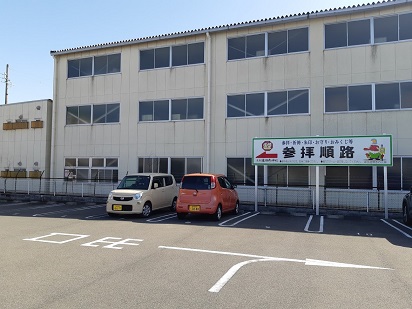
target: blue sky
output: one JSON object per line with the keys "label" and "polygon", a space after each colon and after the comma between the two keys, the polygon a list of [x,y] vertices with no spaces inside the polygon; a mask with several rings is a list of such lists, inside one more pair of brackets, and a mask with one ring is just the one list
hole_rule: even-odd
{"label": "blue sky", "polygon": [[0,32],[0,104],[4,104],[5,96],[5,84],[3,79],[7,64],[9,64],[9,78],[11,82],[8,92],[8,103],[12,103],[53,98],[53,58],[49,51],[125,40],[197,29],[280,16],[366,3],[358,0],[252,0],[210,0],[206,1],[190,0],[147,1],[135,0],[57,0],[0,0],[0,12],[2,28]]}

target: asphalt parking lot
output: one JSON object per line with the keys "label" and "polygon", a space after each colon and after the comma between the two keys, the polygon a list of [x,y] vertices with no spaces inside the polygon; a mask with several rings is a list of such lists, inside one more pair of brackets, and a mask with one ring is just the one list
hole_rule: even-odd
{"label": "asphalt parking lot", "polygon": [[106,216],[104,204],[79,204],[23,202],[0,202],[0,233],[1,253],[0,308],[412,308],[412,228],[405,226],[398,220],[386,220],[342,219],[324,216],[305,216],[275,215],[244,211],[238,215],[225,215],[219,223],[205,216],[189,216],[184,220],[179,220],[174,213],[167,211],[154,212],[150,218],[144,219],[137,216],[112,218]]}

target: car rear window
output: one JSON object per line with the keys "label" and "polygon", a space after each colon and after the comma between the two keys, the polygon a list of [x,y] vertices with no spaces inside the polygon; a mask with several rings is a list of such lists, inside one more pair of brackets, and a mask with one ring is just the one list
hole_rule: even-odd
{"label": "car rear window", "polygon": [[181,186],[182,189],[205,190],[210,190],[211,188],[211,180],[209,176],[185,176],[182,181]]}

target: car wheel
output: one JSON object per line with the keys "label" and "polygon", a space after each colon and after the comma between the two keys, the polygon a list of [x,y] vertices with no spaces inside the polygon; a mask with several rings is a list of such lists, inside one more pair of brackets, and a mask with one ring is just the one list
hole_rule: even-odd
{"label": "car wheel", "polygon": [[177,215],[178,219],[182,220],[183,219],[186,217],[186,213],[177,213]]}
{"label": "car wheel", "polygon": [[216,221],[220,221],[220,220],[222,216],[222,209],[221,205],[219,205],[216,210],[216,211],[213,216]]}
{"label": "car wheel", "polygon": [[172,202],[171,207],[170,207],[172,211],[175,211],[176,210],[177,198],[174,198]]}
{"label": "car wheel", "polygon": [[239,212],[239,203],[237,200],[236,203],[235,207],[233,211],[233,214],[237,215]]}
{"label": "car wheel", "polygon": [[404,205],[403,210],[403,222],[406,224],[411,224],[412,222],[411,218],[409,216],[408,209],[407,205]]}
{"label": "car wheel", "polygon": [[145,203],[142,210],[142,214],[141,215],[146,218],[150,216],[152,209],[151,205],[149,204],[151,203]]}

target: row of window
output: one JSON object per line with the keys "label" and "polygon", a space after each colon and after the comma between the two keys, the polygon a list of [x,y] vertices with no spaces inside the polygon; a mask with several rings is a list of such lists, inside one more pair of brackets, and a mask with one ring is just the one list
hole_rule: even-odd
{"label": "row of window", "polygon": [[138,172],[153,173],[170,173],[174,175],[176,182],[180,182],[182,178],[185,174],[202,172],[202,158],[155,158],[150,157],[146,158],[138,158]]}
{"label": "row of window", "polygon": [[[333,87],[325,88],[325,112],[337,112],[408,109],[412,108],[412,82],[403,82]],[[309,114],[309,89],[303,89],[272,92],[268,92],[232,95],[227,95],[227,118],[241,117]],[[204,98],[184,98],[182,99],[174,99],[147,101],[139,101],[139,121],[145,122],[150,121],[169,121],[203,119],[204,115]],[[66,114],[66,125],[101,123],[118,123],[120,115],[120,103],[109,104],[74,106],[67,107]]]}
{"label": "row of window", "polygon": [[90,124],[95,123],[118,123],[120,116],[120,103],[114,103],[112,104],[86,105],[78,106],[72,106],[66,107],[66,125]]}
{"label": "row of window", "polygon": [[107,55],[90,57],[72,60],[68,60],[68,78],[72,78],[86,76],[106,74],[113,73],[119,73],[121,70],[121,54],[119,53],[117,54]]}
{"label": "row of window", "polygon": [[[356,166],[326,166],[325,187],[359,189],[370,189],[375,188],[383,190],[384,186],[384,180],[383,169],[378,168],[376,179],[373,179],[372,167]],[[309,182],[309,168],[304,166],[267,166],[267,183],[264,182],[265,176],[263,166],[258,166],[258,185],[283,186],[308,186]],[[387,168],[388,190],[409,190],[412,186],[412,158],[404,157],[402,158],[393,158],[393,166]],[[227,175],[229,180],[233,183],[240,185],[255,185],[255,168],[251,163],[251,158],[227,158]]]}
{"label": "row of window", "polygon": [[256,57],[275,55],[308,51],[309,47],[308,32],[308,27],[304,28],[257,34],[233,38],[228,38],[228,60],[232,60]]}
{"label": "row of window", "polygon": [[85,181],[89,180],[97,182],[118,182],[118,158],[65,158],[64,175],[66,179],[71,180],[75,179],[81,181]]}
{"label": "row of window", "polygon": [[408,13],[406,14],[396,15],[372,18],[370,19],[357,20],[325,25],[325,49],[341,47],[390,42],[412,39],[412,13]]}
{"label": "row of window", "polygon": [[372,84],[351,86],[335,87],[325,88],[325,112],[365,111],[376,110],[387,110],[412,108],[412,82],[401,82],[397,83]]}
{"label": "row of window", "polygon": [[[370,44],[408,40],[412,39],[412,13],[336,23],[325,25],[325,49]],[[309,31],[306,27],[302,28],[262,33],[238,37],[228,39],[228,50],[227,59],[232,60],[309,51]],[[140,51],[140,70],[172,67],[204,63],[204,42],[195,43],[149,49]],[[121,53],[107,55],[68,60],[68,78],[115,73],[119,73],[121,69]]]}
{"label": "row of window", "polygon": [[151,49],[145,50],[140,50],[140,70],[145,70],[149,69],[171,67],[205,63],[204,62],[204,42],[196,43]]}
{"label": "row of window", "polygon": [[264,116],[279,115],[302,114],[309,113],[309,89],[304,89],[302,90],[294,90],[274,92],[256,93],[236,95],[227,95],[227,117],[241,117]]}
{"label": "row of window", "polygon": [[204,98],[189,98],[187,99],[175,99],[167,100],[145,101],[139,102],[139,121],[157,121],[180,120],[184,120],[203,119],[204,103]]}
{"label": "row of window", "polygon": [[[325,187],[359,189],[384,189],[384,177],[382,168],[377,169],[376,179],[373,179],[372,167],[356,166],[326,166]],[[118,182],[118,158],[65,158],[65,178],[88,181]],[[202,172],[202,158],[189,158],[181,157],[173,158],[147,157],[138,159],[138,172],[153,173],[170,173],[174,175],[177,182],[180,182],[183,176],[188,173]],[[263,166],[258,166],[258,185],[283,186],[309,186],[309,168],[305,166],[267,166],[267,176]],[[395,157],[393,161],[393,166],[387,168],[388,190],[409,190],[412,185],[412,157]],[[255,185],[255,168],[252,164],[251,158],[227,158],[227,176],[230,182],[240,185]],[[263,181],[267,177],[267,182]]]}

